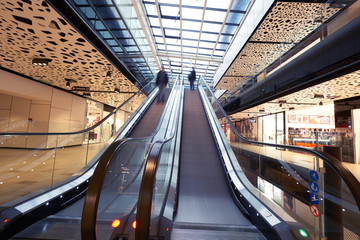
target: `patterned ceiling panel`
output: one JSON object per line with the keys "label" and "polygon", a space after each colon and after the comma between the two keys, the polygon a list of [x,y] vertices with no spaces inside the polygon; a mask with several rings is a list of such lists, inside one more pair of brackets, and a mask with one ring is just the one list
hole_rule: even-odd
{"label": "patterned ceiling panel", "polygon": [[[254,71],[255,66],[260,65],[259,69],[262,70],[264,64],[268,65],[277,59],[294,45],[292,44],[300,41],[320,25],[322,21],[312,21],[315,19],[327,19],[335,14],[340,9],[319,3],[285,2],[277,2],[271,11],[258,28],[250,40],[243,49],[230,67],[216,86],[215,89],[224,89],[229,90],[235,86],[236,82],[228,83],[226,76],[245,76]],[[222,82],[227,80],[227,85]],[[286,43],[281,45],[278,43]]]}
{"label": "patterned ceiling panel", "polygon": [[[288,111],[291,106],[297,110],[315,106],[319,106],[320,102],[324,105],[332,103],[337,100],[360,96],[360,70],[343,76],[314,86],[274,100],[232,115],[233,120],[271,114],[284,111]],[[281,107],[279,102],[283,102]],[[264,110],[264,112],[259,112],[260,110]]]}
{"label": "patterned ceiling panel", "polygon": [[[119,71],[78,32],[69,24],[52,8],[45,1],[37,0],[23,0],[21,1],[0,1],[0,66],[61,88],[68,90],[65,79],[71,79],[71,86],[77,86],[90,87],[90,90],[103,91],[112,91],[116,88],[126,92],[133,92],[139,90]],[[91,93],[91,98],[100,102],[113,106],[117,106],[130,96],[130,94],[108,93]],[[34,58],[42,58],[49,59],[52,61],[46,66],[36,66],[31,63]],[[109,70],[111,73],[111,77],[107,79],[106,74]]]}

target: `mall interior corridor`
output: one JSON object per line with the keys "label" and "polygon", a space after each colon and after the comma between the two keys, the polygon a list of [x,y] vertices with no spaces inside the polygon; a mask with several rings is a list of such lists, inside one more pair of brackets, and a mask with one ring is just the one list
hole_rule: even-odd
{"label": "mall interior corridor", "polygon": [[[360,1],[274,0],[178,0],[7,0],[0,3],[0,239],[119,239],[123,240],[166,239],[282,239],[347,240],[360,239]],[[165,102],[159,102],[165,80]],[[193,81],[196,89],[190,89]]]}

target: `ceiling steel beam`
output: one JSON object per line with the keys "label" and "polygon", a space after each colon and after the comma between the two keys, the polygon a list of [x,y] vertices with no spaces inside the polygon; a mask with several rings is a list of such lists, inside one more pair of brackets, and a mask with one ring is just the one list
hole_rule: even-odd
{"label": "ceiling steel beam", "polygon": [[[159,59],[156,55],[156,46],[154,37],[151,32],[151,28],[147,19],[146,18],[146,11],[142,2],[143,1],[136,0],[132,0],[133,6],[136,12],[144,33],[149,43],[150,49],[151,47],[152,56],[154,57],[156,64],[158,67],[159,69],[161,64]],[[154,72],[154,75],[156,75],[156,72]]]}
{"label": "ceiling steel beam", "polygon": [[175,54],[163,53],[159,52],[158,51],[157,56],[162,57],[172,58],[189,59],[197,60],[202,61],[218,63],[222,63],[223,61],[223,59],[219,58],[215,58],[201,57],[193,55],[187,54]]}
{"label": "ceiling steel beam", "polygon": [[[163,40],[165,48],[166,54],[164,57],[167,57],[167,60],[169,64],[169,70],[171,75],[171,79],[173,79],[173,76],[171,68],[170,60],[167,56],[168,52],[167,45],[165,39],[164,31],[162,22],[162,18],[160,8],[158,1],[159,0],[155,0],[156,10],[157,8],[159,22],[161,30]],[[157,56],[160,56],[158,53]]]}

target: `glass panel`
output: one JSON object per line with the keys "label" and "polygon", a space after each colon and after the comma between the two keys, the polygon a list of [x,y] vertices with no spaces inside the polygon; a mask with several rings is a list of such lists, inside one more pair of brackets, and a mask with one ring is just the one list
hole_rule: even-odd
{"label": "glass panel", "polygon": [[238,0],[234,1],[234,2],[231,9],[234,10],[238,10],[243,11],[247,10],[247,8],[250,2],[250,0]]}
{"label": "glass panel", "polygon": [[168,6],[160,5],[160,8],[161,12],[163,18],[163,16],[167,16],[178,17],[179,15],[179,11],[180,11],[179,7],[172,7]]}
{"label": "glass panel", "polygon": [[[162,21],[163,27],[168,28],[180,28],[180,20],[166,19],[162,19]],[[184,29],[184,24],[183,27]]]}
{"label": "glass panel", "polygon": [[182,4],[186,6],[195,6],[202,7],[204,6],[205,0],[199,0],[195,1],[191,0],[182,0]]}
{"label": "glass panel", "polygon": [[184,46],[188,46],[197,47],[198,41],[184,40],[183,38],[182,42]]}
{"label": "glass panel", "polygon": [[203,9],[198,9],[186,8],[182,8],[182,18],[184,19],[188,19],[201,20],[203,13]]}
{"label": "glass panel", "polygon": [[218,34],[217,34],[201,33],[201,40],[215,41],[214,42],[217,40]]}
{"label": "glass panel", "polygon": [[202,48],[204,48],[213,49],[215,45],[215,43],[209,42],[200,41],[199,47]]}
{"label": "glass panel", "polygon": [[153,34],[156,35],[161,36],[162,34],[161,30],[162,29],[153,27],[152,30],[153,30]]}
{"label": "glass panel", "polygon": [[87,17],[92,19],[96,17],[96,15],[94,11],[93,11],[91,7],[80,7],[81,10]]}
{"label": "glass panel", "polygon": [[154,4],[145,4],[145,8],[147,12],[148,15],[153,15],[157,16],[158,15],[156,7]]}
{"label": "glass panel", "polygon": [[[155,225],[157,223],[159,215],[162,213],[163,208],[166,203],[167,192],[170,182],[170,178],[172,169],[172,165],[173,147],[175,141],[172,140],[165,143],[162,148],[160,158],[158,164],[158,168],[156,174],[153,196],[152,210],[151,215],[151,225]],[[171,226],[165,226],[166,228]]]}
{"label": "glass panel", "polygon": [[231,25],[225,25],[223,31],[223,33],[232,34],[232,36],[235,32],[237,28],[237,26]]}
{"label": "glass panel", "polygon": [[96,10],[97,12],[101,18],[120,18],[120,16],[118,12],[117,12],[115,7],[100,7],[96,8]]}
{"label": "glass panel", "polygon": [[207,10],[206,9],[205,14],[204,20],[207,21],[213,21],[221,23],[224,22],[226,16],[226,12],[220,11],[222,12],[218,11],[211,10]]}
{"label": "glass panel", "polygon": [[121,223],[125,224],[127,219],[136,207],[137,203],[140,186],[143,173],[144,161],[151,138],[144,139],[131,139],[124,143],[115,154],[107,170],[106,178],[104,180],[103,186],[100,197],[98,207],[96,227],[97,239],[109,239],[113,233],[114,229],[112,226],[112,222],[117,219],[119,219]]}
{"label": "glass panel", "polygon": [[238,24],[239,24],[241,19],[242,19],[243,15],[244,14],[230,12],[227,19],[227,23]]}
{"label": "glass panel", "polygon": [[193,39],[197,41],[199,38],[199,32],[187,31],[182,31],[182,36],[184,40],[184,38],[189,39]]}
{"label": "glass panel", "polygon": [[199,31],[199,30],[201,26],[201,22],[189,21],[187,21],[183,20],[182,23],[182,28],[188,30],[190,30]]}
{"label": "glass panel", "polygon": [[231,1],[232,0],[224,0],[220,1],[216,0],[208,0],[207,3],[207,8],[211,8],[226,9],[228,8]]}
{"label": "glass panel", "polygon": [[170,36],[179,37],[180,35],[180,30],[168,29],[164,29],[165,35],[166,36]]}
{"label": "glass panel", "polygon": [[[89,163],[95,155],[105,150],[103,147],[114,134],[119,134],[118,130],[120,129],[130,116],[147,97],[140,91],[136,96],[118,109],[115,116],[111,116],[105,120],[101,125],[84,133],[77,134],[55,135],[49,135],[45,133],[42,135],[11,135],[3,132],[0,136],[0,176],[0,203],[1,207],[16,204],[19,198],[28,199],[53,188],[65,182],[68,182],[78,175],[78,172],[85,167],[90,167]],[[78,131],[84,129],[85,121],[82,123],[77,123],[63,124],[54,122],[50,124],[49,130],[53,131],[62,132],[68,131],[70,125],[70,131]],[[151,92],[155,85],[150,83],[142,92]],[[35,124],[42,124],[44,123],[33,123]]]}

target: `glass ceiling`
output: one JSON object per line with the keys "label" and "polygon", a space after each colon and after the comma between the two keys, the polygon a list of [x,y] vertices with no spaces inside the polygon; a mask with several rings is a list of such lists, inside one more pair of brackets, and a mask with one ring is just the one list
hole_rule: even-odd
{"label": "glass ceiling", "polygon": [[[167,72],[174,79],[180,74],[187,76],[190,72],[191,68],[195,67],[198,76],[202,75],[208,83],[212,82],[215,74],[235,36],[242,20],[249,6],[250,0],[141,0],[142,5],[133,5],[134,0],[72,0],[73,4],[99,33],[120,59],[129,69],[139,82],[146,82],[156,76],[160,65],[164,65]],[[142,16],[145,16],[145,21],[141,22]]]}

